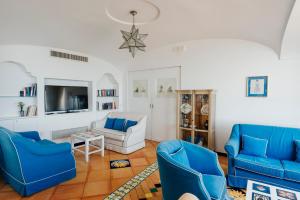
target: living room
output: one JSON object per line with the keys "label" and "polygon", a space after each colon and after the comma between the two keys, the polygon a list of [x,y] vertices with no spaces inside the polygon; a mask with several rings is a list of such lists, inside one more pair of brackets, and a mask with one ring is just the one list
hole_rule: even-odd
{"label": "living room", "polygon": [[[294,0],[282,1],[277,0],[245,1],[232,0],[224,2],[202,0],[198,1],[118,0],[69,1],[36,1],[0,0],[0,25],[0,147],[1,158],[0,199],[195,199],[300,199],[300,167],[298,153],[300,136],[299,77],[300,54],[299,23],[300,3]],[[197,174],[199,180],[190,174]],[[210,180],[210,176],[220,176]],[[60,162],[53,162],[54,157]]]}

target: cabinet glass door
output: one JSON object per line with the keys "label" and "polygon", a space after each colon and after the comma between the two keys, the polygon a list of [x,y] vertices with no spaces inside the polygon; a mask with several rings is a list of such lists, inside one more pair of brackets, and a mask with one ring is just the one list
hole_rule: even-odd
{"label": "cabinet glass door", "polygon": [[194,143],[199,145],[207,147],[208,145],[207,141],[208,141],[209,120],[209,95],[207,94],[196,93],[195,96],[195,113],[194,126],[195,130]]}
{"label": "cabinet glass door", "polygon": [[186,141],[191,142],[193,141],[193,97],[192,93],[187,93],[189,92],[185,93],[181,93],[180,95],[179,102],[179,130],[180,138],[181,138]]}

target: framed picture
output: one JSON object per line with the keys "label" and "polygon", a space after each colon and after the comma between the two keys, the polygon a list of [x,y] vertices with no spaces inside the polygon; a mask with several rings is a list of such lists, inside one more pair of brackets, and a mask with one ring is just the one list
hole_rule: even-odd
{"label": "framed picture", "polygon": [[176,78],[166,78],[164,79],[158,79],[157,82],[157,96],[164,97],[165,97],[169,96],[174,97],[176,96],[177,82]]}
{"label": "framed picture", "polygon": [[254,77],[247,77],[247,96],[250,97],[267,97],[268,87],[268,76],[256,76]]}
{"label": "framed picture", "polygon": [[133,83],[133,96],[136,97],[147,97],[148,95],[148,81],[146,80],[134,80]]}

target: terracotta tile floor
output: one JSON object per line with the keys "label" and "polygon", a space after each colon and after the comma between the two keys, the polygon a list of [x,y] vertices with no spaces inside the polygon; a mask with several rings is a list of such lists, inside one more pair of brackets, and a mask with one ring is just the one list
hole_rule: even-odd
{"label": "terracotta tile floor", "polygon": [[[85,200],[102,199],[144,169],[149,165],[156,161],[156,155],[155,150],[158,143],[153,141],[146,141],[146,147],[129,155],[124,155],[111,151],[105,150],[105,157],[95,154],[90,156],[90,163],[85,163],[83,154],[75,154],[76,160],[77,174],[76,178],[36,194],[29,197],[23,198],[13,191],[9,185],[3,183],[3,180],[0,179],[0,200],[81,200],[79,199]],[[145,180],[137,187],[128,194],[124,199],[127,200],[136,200],[145,198],[150,199],[155,199],[159,200],[162,199],[161,188],[158,189],[158,192],[150,193],[150,189],[154,187],[154,184],[160,183],[158,170]],[[131,168],[113,169],[111,170],[109,166],[109,161],[117,159],[129,159],[131,163]],[[219,157],[222,168],[225,170],[227,169],[227,158],[221,156]]]}

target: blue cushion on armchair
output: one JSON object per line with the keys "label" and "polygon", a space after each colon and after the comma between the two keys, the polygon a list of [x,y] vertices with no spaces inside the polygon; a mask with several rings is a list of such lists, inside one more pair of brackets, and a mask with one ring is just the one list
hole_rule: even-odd
{"label": "blue cushion on armchair", "polygon": [[295,140],[294,143],[295,141],[296,151],[296,162],[300,162],[300,140]]}
{"label": "blue cushion on armchair", "polygon": [[123,131],[124,131],[125,119],[120,118],[116,118],[114,123],[113,128],[114,130]]}
{"label": "blue cushion on armchair", "polygon": [[107,118],[104,128],[111,129],[113,129],[114,124],[115,120],[115,118]]}
{"label": "blue cushion on armchair", "polygon": [[243,135],[242,140],[242,148],[241,152],[242,154],[256,156],[266,158],[266,154],[267,150],[268,140],[249,136],[247,135]]}

